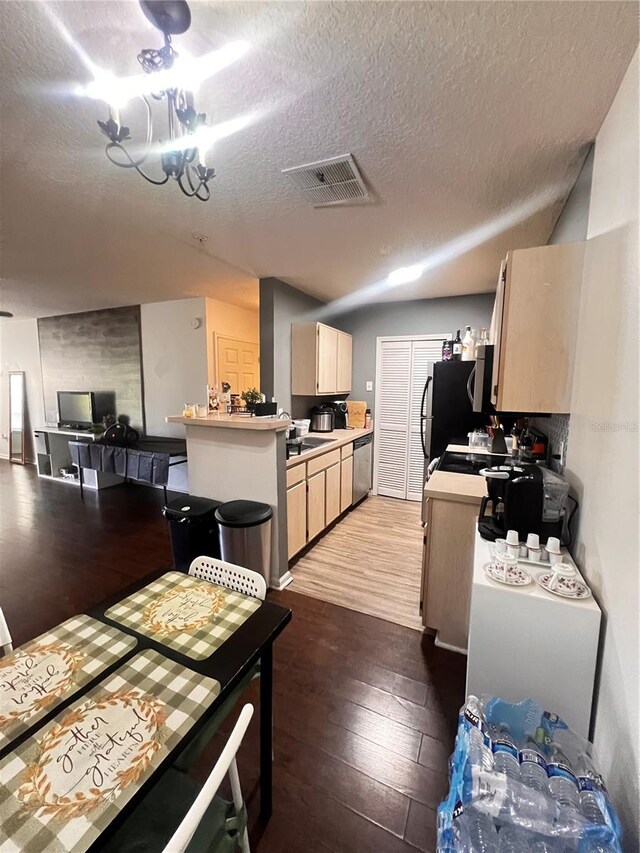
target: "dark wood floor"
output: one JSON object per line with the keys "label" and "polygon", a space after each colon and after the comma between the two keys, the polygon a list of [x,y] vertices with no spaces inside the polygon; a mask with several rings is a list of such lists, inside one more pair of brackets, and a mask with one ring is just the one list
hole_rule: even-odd
{"label": "dark wood floor", "polygon": [[[432,640],[413,630],[284,590],[269,595],[293,610],[294,618],[275,646],[274,706],[275,710],[274,815],[265,828],[257,820],[257,718],[253,720],[239,758],[241,780],[250,805],[252,848],[258,853],[412,853],[435,849],[435,809],[447,788],[446,767],[452,746],[457,710],[463,700],[465,658],[433,647]],[[74,486],[38,480],[32,467],[11,466],[0,461],[0,601],[17,645],[77,613],[81,613],[148,572],[171,562],[167,525],[161,515],[162,491],[127,485],[87,495],[83,505]],[[230,719],[193,772],[204,779],[234,721]],[[246,697],[257,706],[257,691],[252,684]]]}

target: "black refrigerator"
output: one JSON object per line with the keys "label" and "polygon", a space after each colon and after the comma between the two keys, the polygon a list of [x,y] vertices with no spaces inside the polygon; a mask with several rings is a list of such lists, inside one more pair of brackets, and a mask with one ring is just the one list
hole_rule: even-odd
{"label": "black refrigerator", "polygon": [[422,446],[425,458],[425,471],[432,460],[442,455],[448,444],[468,444],[468,431],[487,425],[487,415],[473,412],[473,380],[472,373],[476,365],[475,361],[440,361],[430,363],[422,398],[420,421]]}

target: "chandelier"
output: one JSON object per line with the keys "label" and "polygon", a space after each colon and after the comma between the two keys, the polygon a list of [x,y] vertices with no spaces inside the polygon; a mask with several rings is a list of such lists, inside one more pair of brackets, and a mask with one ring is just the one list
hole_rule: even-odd
{"label": "chandelier", "polygon": [[[139,0],[143,12],[147,18],[164,35],[164,45],[159,48],[143,49],[138,55],[138,61],[146,74],[157,75],[158,88],[151,87],[152,94],[140,93],[146,107],[147,125],[145,147],[138,156],[130,152],[125,144],[130,138],[130,128],[121,124],[119,108],[110,105],[110,115],[107,121],[97,121],[98,125],[109,141],[104,149],[108,159],[119,167],[133,169],[146,180],[155,185],[164,185],[172,178],[186,196],[207,201],[211,194],[209,183],[215,176],[215,170],[206,166],[201,156],[198,139],[206,125],[206,114],[197,112],[194,103],[193,93],[171,79],[170,72],[179,56],[172,46],[172,36],[187,32],[191,23],[191,13],[186,0]],[[154,134],[152,100],[166,103],[167,118],[166,137],[160,147],[160,163],[162,176],[154,177],[143,170],[148,158],[154,149]]]}

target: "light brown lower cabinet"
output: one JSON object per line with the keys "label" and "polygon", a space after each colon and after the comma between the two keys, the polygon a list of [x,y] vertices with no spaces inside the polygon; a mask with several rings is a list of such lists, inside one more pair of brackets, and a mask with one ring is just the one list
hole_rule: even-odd
{"label": "light brown lower cabinet", "polygon": [[341,487],[341,463],[339,462],[325,470],[325,525],[328,525],[338,517],[340,513]]}
{"label": "light brown lower cabinet", "polygon": [[302,462],[287,469],[286,474],[287,494],[288,558],[290,559],[301,550],[352,505],[353,463],[353,444],[351,443],[340,448],[323,453],[315,457],[307,463]]}
{"label": "light brown lower cabinet", "polygon": [[325,526],[325,472],[324,470],[307,478],[307,537],[309,542],[311,540],[323,530]]}
{"label": "light brown lower cabinet", "polygon": [[288,551],[289,559],[305,546],[307,531],[307,488],[306,479],[302,481],[287,490]]}
{"label": "light brown lower cabinet", "polygon": [[425,528],[421,601],[423,626],[437,630],[440,642],[462,649],[467,649],[470,599],[473,565],[476,524],[480,501],[467,502],[430,497],[426,503],[424,516]]}
{"label": "light brown lower cabinet", "polygon": [[352,504],[353,469],[353,455],[341,460],[341,482],[340,505],[340,511],[343,512],[349,508]]}

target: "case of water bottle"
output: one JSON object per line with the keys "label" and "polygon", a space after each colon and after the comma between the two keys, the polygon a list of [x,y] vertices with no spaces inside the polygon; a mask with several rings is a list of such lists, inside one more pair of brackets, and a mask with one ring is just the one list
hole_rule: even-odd
{"label": "case of water bottle", "polygon": [[470,697],[460,711],[455,749],[450,762],[450,787],[448,795],[438,808],[438,853],[618,853],[622,853],[620,823],[591,757],[591,745],[568,728],[558,716],[544,710],[530,698],[514,705],[495,697]]}

